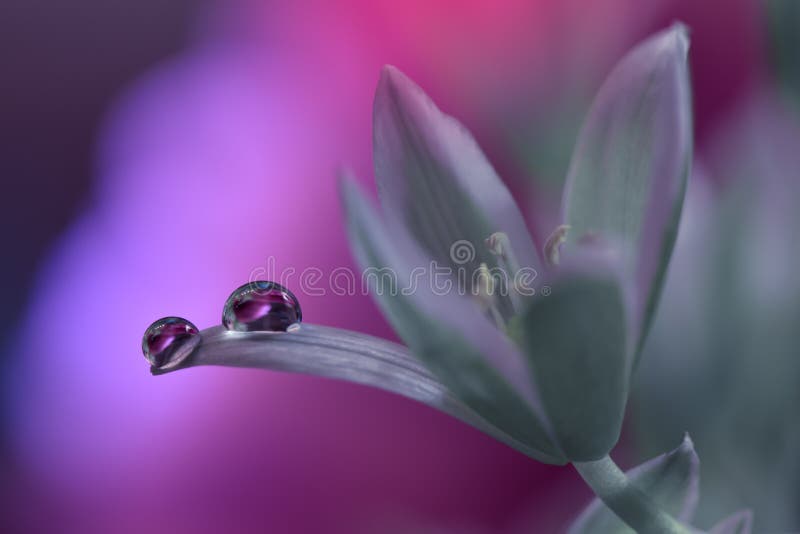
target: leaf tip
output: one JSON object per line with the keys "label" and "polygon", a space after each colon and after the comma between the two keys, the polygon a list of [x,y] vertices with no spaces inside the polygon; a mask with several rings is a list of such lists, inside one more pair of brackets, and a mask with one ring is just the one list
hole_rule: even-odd
{"label": "leaf tip", "polygon": [[690,29],[686,24],[680,21],[675,21],[669,29],[665,33],[665,43],[670,49],[674,50],[680,59],[685,60],[688,56],[688,52],[690,44]]}
{"label": "leaf tip", "polygon": [[[640,61],[647,57],[645,64],[651,67],[654,65],[663,65],[671,63],[683,66],[687,63],[690,44],[690,31],[687,25],[679,21],[675,21],[671,26],[659,32],[643,43],[638,49],[640,56]],[[655,63],[652,62],[659,59],[661,60]]]}
{"label": "leaf tip", "polygon": [[675,20],[670,27],[670,31],[680,40],[688,43],[690,31],[691,31],[687,24],[679,20]]}
{"label": "leaf tip", "polygon": [[722,520],[713,527],[708,534],[751,534],[752,530],[753,516],[752,510],[748,509],[743,509]]}
{"label": "leaf tip", "polygon": [[691,40],[690,35],[691,33],[689,27],[681,22],[676,22],[673,27],[681,54],[684,58],[688,55],[688,51],[690,47],[690,42]]}
{"label": "leaf tip", "polygon": [[699,477],[699,471],[700,459],[696,452],[693,441],[688,432],[685,431],[681,444],[668,455],[672,457],[680,457],[685,458],[688,462],[689,474],[691,478]]}
{"label": "leaf tip", "polygon": [[393,124],[396,119],[395,114],[408,115],[412,122],[418,127],[427,123],[426,116],[431,113],[435,116],[442,113],[424,90],[413,80],[398,68],[392,65],[383,65],[373,105],[373,126],[375,130],[381,129],[375,126],[383,121]]}
{"label": "leaf tip", "polygon": [[394,83],[405,78],[405,75],[395,66],[390,64],[386,64],[381,68],[381,72],[380,79],[381,83]]}
{"label": "leaf tip", "polygon": [[700,459],[696,452],[693,441],[688,432],[685,432],[681,444],[673,451],[668,456],[676,459],[680,462],[685,462],[688,483],[686,489],[686,493],[682,507],[678,515],[678,520],[689,523],[695,514],[700,496],[699,484],[700,474]]}
{"label": "leaf tip", "polygon": [[684,433],[683,438],[681,443],[678,449],[683,452],[688,452],[695,453],[694,448],[694,443],[688,431]]}
{"label": "leaf tip", "polygon": [[389,97],[397,99],[399,95],[406,93],[414,84],[401,70],[394,66],[387,64],[382,67],[376,93],[376,103],[382,98]]}

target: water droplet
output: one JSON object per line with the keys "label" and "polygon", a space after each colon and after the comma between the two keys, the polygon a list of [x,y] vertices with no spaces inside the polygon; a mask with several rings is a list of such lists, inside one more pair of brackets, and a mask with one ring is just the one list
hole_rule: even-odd
{"label": "water droplet", "polygon": [[192,353],[201,341],[198,328],[188,320],[178,317],[165,317],[154,322],[147,329],[143,337],[142,347],[145,358],[155,367],[161,369],[170,369],[176,367]]}
{"label": "water droplet", "polygon": [[283,332],[295,330],[302,320],[302,314],[299,302],[295,296],[286,288],[276,283],[267,281],[255,281],[244,285],[235,290],[226,301],[223,311],[222,322],[226,329],[237,331],[250,331]]}

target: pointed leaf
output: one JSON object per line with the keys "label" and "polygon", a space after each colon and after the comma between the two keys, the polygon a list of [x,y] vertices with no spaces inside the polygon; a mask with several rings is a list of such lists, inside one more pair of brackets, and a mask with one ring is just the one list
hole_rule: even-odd
{"label": "pointed leaf", "polygon": [[360,265],[365,269],[378,269],[394,277],[394,291],[372,285],[372,293],[387,318],[400,336],[428,369],[462,401],[488,421],[520,441],[541,452],[536,458],[547,463],[563,463],[564,459],[549,436],[547,419],[542,410],[538,394],[532,382],[524,359],[514,344],[481,313],[473,301],[454,290],[436,290],[428,279],[413,282],[415,269],[430,268],[430,262],[401,227],[387,228],[354,184],[346,179],[342,185],[342,194],[348,218],[350,241]]}
{"label": "pointed leaf", "polygon": [[465,266],[475,268],[482,262],[492,267],[497,259],[483,246],[483,240],[496,232],[506,232],[520,264],[538,269],[539,265],[536,251],[519,210],[507,188],[499,178],[470,133],[455,119],[442,113],[422,90],[396,68],[388,66],[383,70],[375,98],[373,122],[373,143],[375,170],[380,200],[387,218],[392,223],[403,224],[429,255],[444,265],[453,265],[449,249],[458,241],[469,241],[475,248],[475,258]]}
{"label": "pointed leaf", "polygon": [[742,510],[735,513],[720,522],[709,531],[709,534],[751,534],[752,528],[752,511],[748,510]]}
{"label": "pointed leaf", "polygon": [[625,246],[625,274],[636,282],[634,317],[638,332],[634,343],[638,348],[643,340],[659,295],[665,271],[673,246],[692,154],[691,98],[687,63],[688,37],[684,26],[677,24],[642,43],[621,60],[600,89],[579,137],[568,175],[564,201],[564,221],[572,227],[566,246],[574,245],[589,236],[598,235],[617,240]]}
{"label": "pointed leaf", "polygon": [[[683,523],[690,523],[697,505],[699,478],[699,460],[694,450],[691,439],[687,435],[680,446],[671,452],[657,457],[626,472],[632,484],[647,495],[665,512],[675,517]],[[569,534],[632,534],[634,531],[619,519],[599,498],[595,498],[570,527]]]}
{"label": "pointed leaf", "polygon": [[604,457],[618,440],[628,393],[630,361],[626,338],[626,318],[623,292],[617,279],[610,274],[600,272],[565,272],[552,285],[551,294],[536,299],[518,318],[512,329],[524,348],[541,395],[543,405],[562,449],[571,461],[590,461]]}
{"label": "pointed leaf", "polygon": [[303,323],[299,330],[280,334],[260,332],[231,332],[220,326],[202,330],[200,346],[178,367],[168,369],[150,368],[155,376],[191,367],[208,365],[232,367],[258,368],[275,371],[299,373],[342,380],[379,388],[423,403],[462,421],[529,456],[536,457],[539,453],[494,426],[461,402],[402,346],[379,338],[341,329]]}

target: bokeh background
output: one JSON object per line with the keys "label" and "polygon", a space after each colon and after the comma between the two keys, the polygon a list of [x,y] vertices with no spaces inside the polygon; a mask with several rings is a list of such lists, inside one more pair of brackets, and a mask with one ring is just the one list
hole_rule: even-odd
{"label": "bokeh background", "polygon": [[[160,315],[183,315],[203,328],[217,323],[226,295],[274,256],[279,268],[352,266],[336,194],[336,169],[348,164],[367,185],[371,179],[371,97],[383,63],[400,67],[470,128],[526,210],[533,232],[541,239],[554,228],[561,186],[578,126],[603,76],[630,46],[679,18],[691,27],[697,161],[673,265],[616,459],[627,467],[673,447],[690,430],[703,463],[700,527],[744,506],[754,507],[758,532],[800,530],[799,390],[800,228],[800,9],[794,0],[613,0],[409,1],[117,0],[5,0],[0,4],[2,225],[5,242],[2,268],[2,418],[0,422],[0,529],[4,532],[349,532],[560,532],[591,497],[572,469],[543,466],[426,407],[364,387],[307,377],[243,370],[203,368],[152,378],[138,348],[144,328]],[[305,320],[394,337],[367,297],[301,296]]]}

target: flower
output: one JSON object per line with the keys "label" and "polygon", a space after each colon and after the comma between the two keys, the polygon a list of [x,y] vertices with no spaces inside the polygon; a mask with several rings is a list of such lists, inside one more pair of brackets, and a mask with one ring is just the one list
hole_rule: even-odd
{"label": "flower", "polygon": [[[383,214],[378,216],[351,180],[344,180],[342,190],[354,252],[363,268],[393,269],[404,288],[411,285],[414,270],[434,260],[458,273],[469,267],[467,291],[443,295],[432,287],[416,286],[412,294],[392,292],[376,296],[384,313],[411,350],[456,397],[497,428],[532,449],[536,458],[551,463],[597,460],[605,456],[618,440],[632,370],[657,300],[674,239],[692,152],[690,94],[687,69],[688,40],[684,26],[676,25],[641,44],[621,61],[599,92],[582,132],[572,161],[564,197],[563,221],[539,255],[517,206],[469,133],[454,119],[443,114],[414,83],[393,67],[385,68],[376,94],[373,125],[375,170]],[[517,275],[523,268],[533,269],[542,276],[539,295],[516,286]],[[481,286],[471,274],[499,269],[506,275],[497,291]],[[473,247],[468,264],[451,254],[453,244],[467,242]]]}
{"label": "flower", "polygon": [[[470,134],[457,121],[441,112],[422,90],[395,68],[384,67],[374,103],[374,164],[383,211],[379,216],[350,177],[343,180],[341,188],[353,251],[364,269],[390,269],[399,284],[414,291],[379,291],[377,276],[370,279],[381,309],[409,348],[350,332],[313,325],[285,335],[231,335],[219,327],[205,330],[200,347],[184,365],[217,364],[309,372],[374,385],[428,403],[469,423],[538,460],[549,463],[585,462],[603,458],[618,440],[633,367],[652,314],[672,248],[692,153],[690,94],[687,66],[688,37],[684,26],[677,24],[640,44],[621,61],[600,90],[581,133],[568,176],[561,224],[540,254],[513,199]],[[412,284],[414,272],[432,262],[450,269],[449,274],[469,273],[457,291],[440,291],[431,284]],[[467,245],[467,256],[458,256],[458,245]],[[541,280],[536,289],[529,280]]]}

